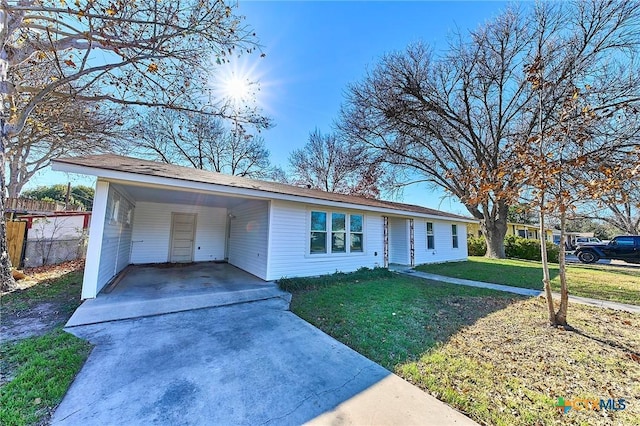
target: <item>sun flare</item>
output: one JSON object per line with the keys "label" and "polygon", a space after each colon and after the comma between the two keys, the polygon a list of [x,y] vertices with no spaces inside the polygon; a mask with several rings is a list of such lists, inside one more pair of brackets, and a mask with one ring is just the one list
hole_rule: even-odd
{"label": "sun flare", "polygon": [[256,69],[257,63],[250,64],[247,60],[222,64],[215,70],[215,74],[210,83],[214,100],[228,102],[235,108],[254,107],[261,107],[264,94],[261,90],[262,88],[261,76]]}
{"label": "sun flare", "polygon": [[250,93],[252,84],[248,78],[244,78],[236,76],[232,76],[222,83],[224,88],[225,96],[226,97],[236,102],[241,102],[246,101],[250,97]]}

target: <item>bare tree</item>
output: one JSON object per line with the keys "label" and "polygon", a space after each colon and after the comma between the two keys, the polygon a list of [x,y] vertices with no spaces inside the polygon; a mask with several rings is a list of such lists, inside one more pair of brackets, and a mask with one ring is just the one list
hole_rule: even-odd
{"label": "bare tree", "polygon": [[[517,155],[518,146],[529,143],[536,136],[539,122],[545,126],[557,118],[558,107],[574,87],[567,83],[572,72],[585,77],[591,72],[595,73],[614,56],[639,40],[637,21],[638,3],[592,0],[558,4],[542,4],[529,14],[515,9],[509,9],[492,21],[469,34],[469,38],[458,37],[451,42],[446,53],[439,55],[423,44],[410,45],[405,51],[388,54],[361,82],[350,86],[342,114],[341,129],[364,147],[382,154],[386,162],[413,170],[418,177],[415,181],[425,181],[444,189],[461,200],[471,214],[480,221],[487,244],[487,257],[504,257],[504,239],[509,206],[515,204],[527,181]],[[536,58],[540,38],[556,48],[545,50],[546,72],[562,82],[546,95],[542,107],[538,108],[537,92],[529,83],[525,69]],[[546,7],[545,22],[540,22],[537,14]]]}
{"label": "bare tree", "polygon": [[519,189],[511,146],[513,140],[524,137],[535,122],[528,105],[531,100],[531,92],[519,70],[524,66],[522,53],[526,50],[531,38],[519,12],[510,9],[497,19],[471,34],[471,42],[460,38],[450,43],[449,52],[440,57],[424,44],[412,44],[405,51],[387,54],[362,82],[349,86],[346,103],[343,108],[340,127],[352,140],[360,142],[363,147],[379,153],[388,163],[412,170],[416,177],[413,182],[425,181],[442,188],[459,198],[474,217],[480,220],[483,234],[487,240],[487,256],[504,257],[504,239],[509,205],[516,199]]}
{"label": "bare tree", "polygon": [[640,235],[640,158],[627,157],[623,162],[609,165],[596,171],[601,181],[608,174],[614,173],[616,178],[621,184],[617,187],[611,186],[596,195],[596,200],[592,194],[591,200],[578,215],[582,218],[599,220],[613,226],[623,233],[631,235]]}
{"label": "bare tree", "polygon": [[[534,13],[536,35],[536,54],[525,69],[528,79],[537,95],[538,121],[537,134],[517,144],[517,156],[523,169],[524,185],[531,188],[540,216],[541,249],[544,287],[546,293],[550,325],[567,327],[568,295],[565,262],[565,234],[567,217],[582,199],[598,197],[605,192],[618,189],[631,169],[634,155],[639,153],[637,117],[628,110],[640,102],[640,71],[633,59],[640,45],[637,28],[640,18],[638,5],[595,1],[578,3],[574,9],[564,9],[561,5],[539,4]],[[551,291],[545,239],[546,213],[555,213],[559,216],[561,233],[559,263],[560,291],[560,304],[556,312]]]}
{"label": "bare tree", "polygon": [[209,115],[165,109],[151,111],[143,117],[139,123],[134,124],[131,130],[131,139],[136,141],[133,151],[139,155],[153,158],[166,163],[176,164],[233,175],[255,178],[264,178],[269,176],[272,170],[269,159],[270,155],[261,137],[248,133],[245,126],[234,124],[233,128],[228,129],[220,118]]}
{"label": "bare tree", "polygon": [[67,156],[116,150],[122,143],[125,136],[120,126],[122,123],[120,114],[114,111],[84,102],[74,102],[68,101],[61,103],[44,103],[38,106],[26,123],[23,131],[11,138],[6,156],[8,171],[7,191],[9,197],[17,197],[34,174],[48,166],[50,160],[63,155]]}
{"label": "bare tree", "polygon": [[[256,47],[254,35],[233,12],[232,8],[223,1],[178,0],[161,3],[154,0],[129,1],[95,0],[74,3],[49,0],[0,0],[0,168],[1,211],[4,209],[6,156],[12,140],[24,130],[27,122],[39,105],[49,102],[83,101],[88,102],[109,102],[124,105],[147,106],[162,106],[184,110],[195,110],[217,115],[227,115],[227,110],[222,103],[202,106],[201,88],[206,87],[212,60],[222,62],[239,52],[252,50]],[[0,220],[0,280],[3,290],[13,286],[6,242],[6,228],[3,216]],[[28,81],[20,80],[18,70],[26,66],[47,66],[55,71],[43,85],[30,85]],[[259,123],[264,120],[254,111],[244,111],[240,118]]]}
{"label": "bare tree", "polygon": [[292,180],[294,184],[330,192],[359,195],[371,198],[379,198],[382,170],[380,162],[373,160],[365,151],[351,145],[337,134],[330,134],[324,135],[317,129],[309,135],[309,140],[303,148],[292,151],[289,158],[289,164],[292,170]]}

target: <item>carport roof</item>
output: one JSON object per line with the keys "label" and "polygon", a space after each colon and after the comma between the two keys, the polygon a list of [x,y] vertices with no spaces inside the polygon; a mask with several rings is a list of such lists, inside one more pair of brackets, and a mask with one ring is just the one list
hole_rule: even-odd
{"label": "carport roof", "polygon": [[[476,221],[470,218],[420,206],[323,191],[274,182],[263,181],[174,165],[135,158],[110,154],[101,154],[88,156],[61,158],[53,160],[54,163],[74,165],[90,169],[114,171],[118,172],[209,184],[260,191],[277,194],[365,206],[376,208],[396,210],[400,212],[408,212],[431,216],[436,216],[468,222]],[[94,171],[86,174],[101,176],[99,172]]]}

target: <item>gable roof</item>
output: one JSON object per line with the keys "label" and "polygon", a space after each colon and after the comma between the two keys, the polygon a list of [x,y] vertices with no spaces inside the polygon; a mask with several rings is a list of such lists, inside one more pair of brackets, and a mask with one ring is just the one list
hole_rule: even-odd
{"label": "gable roof", "polygon": [[[221,185],[233,188],[239,188],[297,197],[302,197],[379,208],[397,210],[401,212],[409,212],[458,220],[468,222],[474,221],[474,219],[450,213],[415,205],[407,204],[323,191],[274,182],[257,180],[180,166],[112,154],[100,154],[87,156],[62,158],[51,160],[55,163],[74,165],[84,168],[113,171],[134,174],[209,184]],[[99,173],[91,173],[99,177]]]}

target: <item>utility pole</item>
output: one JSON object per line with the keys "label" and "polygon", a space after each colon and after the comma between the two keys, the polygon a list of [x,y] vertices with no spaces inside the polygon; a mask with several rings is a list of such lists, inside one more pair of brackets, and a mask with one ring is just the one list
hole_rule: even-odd
{"label": "utility pole", "polygon": [[69,205],[71,188],[71,184],[69,181],[68,183],[65,198],[65,211],[68,211],[69,209]]}

